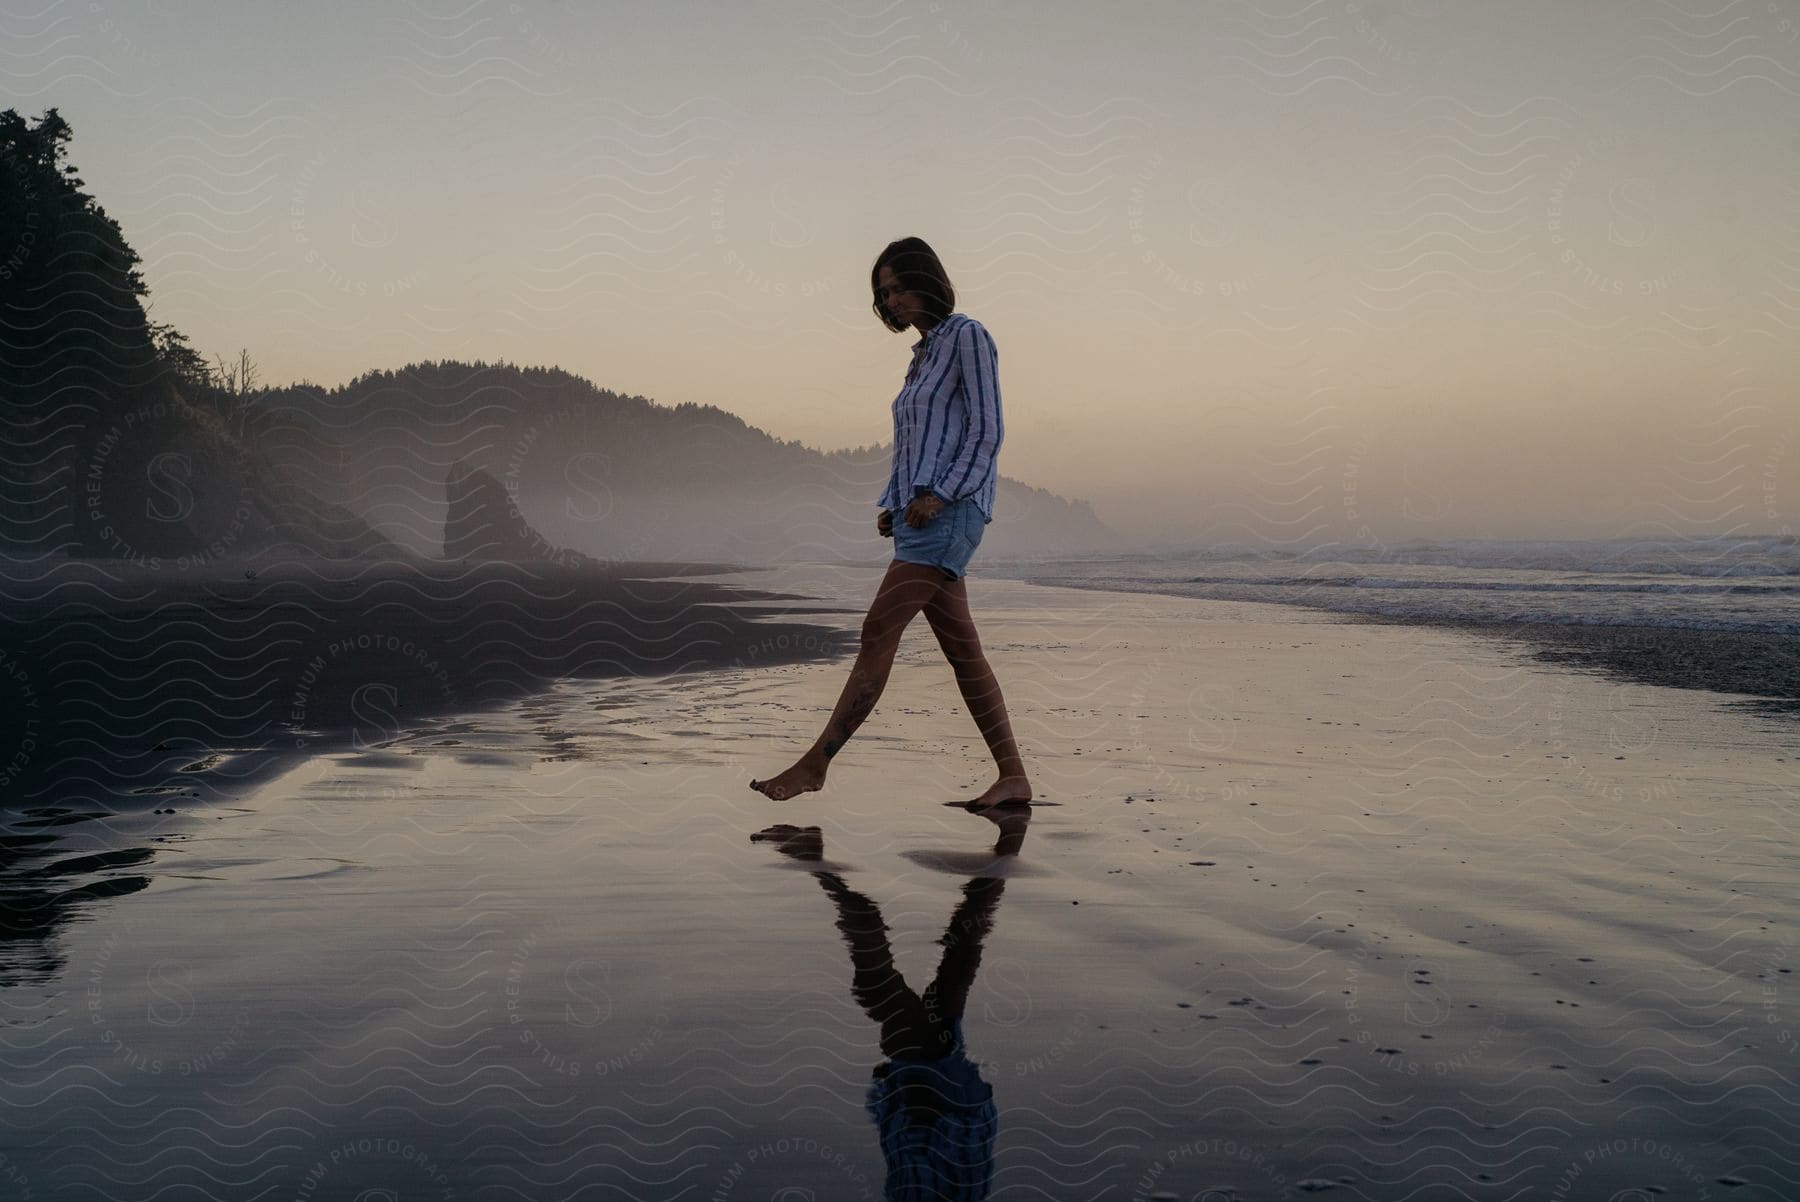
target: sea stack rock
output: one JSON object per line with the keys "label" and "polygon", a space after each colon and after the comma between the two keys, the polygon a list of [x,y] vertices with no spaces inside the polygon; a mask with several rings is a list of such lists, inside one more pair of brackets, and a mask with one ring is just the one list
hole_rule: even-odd
{"label": "sea stack rock", "polygon": [[447,512],[444,533],[444,557],[449,560],[551,561],[572,565],[590,562],[587,556],[550,544],[522,515],[505,488],[492,474],[461,459],[452,465],[446,478]]}

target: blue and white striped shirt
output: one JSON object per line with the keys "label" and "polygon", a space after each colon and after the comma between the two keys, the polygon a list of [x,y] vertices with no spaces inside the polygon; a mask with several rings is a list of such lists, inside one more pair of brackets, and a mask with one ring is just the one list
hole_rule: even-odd
{"label": "blue and white striped shirt", "polygon": [[899,513],[914,498],[918,485],[927,487],[948,502],[972,497],[987,523],[992,521],[997,481],[997,454],[1004,436],[995,342],[979,321],[954,312],[913,344],[914,359],[904,385],[893,403],[894,436],[893,459],[889,482],[877,504]]}

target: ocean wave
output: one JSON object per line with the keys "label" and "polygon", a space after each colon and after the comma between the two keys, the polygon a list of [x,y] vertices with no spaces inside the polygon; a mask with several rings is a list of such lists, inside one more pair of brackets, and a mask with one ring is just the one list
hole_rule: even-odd
{"label": "ocean wave", "polygon": [[1302,552],[1218,545],[1036,564],[991,565],[989,570],[1047,584],[1289,605],[1409,622],[1637,627],[1681,630],[1800,635],[1800,540],[1787,534],[1746,537],[1660,538],[1581,540],[1417,540],[1382,546],[1318,545]]}
{"label": "ocean wave", "polygon": [[1223,576],[1198,576],[1186,578],[1186,583],[1277,587],[1385,589],[1545,593],[1591,593],[1691,595],[1763,595],[1791,597],[1800,602],[1800,580],[1793,584],[1741,584],[1587,581],[1530,581],[1309,576],[1263,577]]}
{"label": "ocean wave", "polygon": [[1284,563],[1407,566],[1509,571],[1546,571],[1611,575],[1682,576],[1709,578],[1800,576],[1800,540],[1791,534],[1729,537],[1579,540],[1413,540],[1392,544],[1320,544],[1301,551],[1234,545],[1199,546],[1164,550],[1151,554],[1119,557],[1118,562],[1177,563]]}

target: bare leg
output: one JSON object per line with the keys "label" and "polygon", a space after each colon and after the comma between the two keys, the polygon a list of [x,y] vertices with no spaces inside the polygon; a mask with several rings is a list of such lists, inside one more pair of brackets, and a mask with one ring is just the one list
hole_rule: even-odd
{"label": "bare leg", "polygon": [[998,681],[986,658],[968,605],[966,581],[946,582],[924,609],[928,621],[955,673],[959,689],[997,764],[998,780],[970,804],[976,807],[1031,800],[1032,794]]}
{"label": "bare leg", "polygon": [[838,928],[849,948],[853,967],[852,992],[856,1001],[880,1028],[880,1045],[884,1056],[926,1058],[942,1054],[943,1048],[935,1046],[934,1031],[919,996],[910,988],[895,964],[888,937],[888,929],[876,904],[865,895],[848,888],[836,874],[815,873],[815,878],[838,907]]}
{"label": "bare leg", "polygon": [[946,585],[941,571],[933,566],[892,561],[864,620],[859,652],[832,714],[814,745],[790,768],[769,780],[751,781],[751,787],[778,801],[822,788],[829,763],[873,709],[885,687],[903,631],[917,613]]}
{"label": "bare leg", "polygon": [[964,899],[954,913],[940,942],[944,948],[936,974],[921,998],[928,1018],[938,1022],[954,1024],[961,1021],[981,959],[983,943],[992,928],[995,910],[1006,885],[1003,879],[979,877],[967,882],[964,887]]}

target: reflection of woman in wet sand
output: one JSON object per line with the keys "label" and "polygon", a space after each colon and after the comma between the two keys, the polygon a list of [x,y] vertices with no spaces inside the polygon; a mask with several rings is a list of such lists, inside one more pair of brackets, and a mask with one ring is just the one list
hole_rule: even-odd
{"label": "reflection of woman in wet sand", "polygon": [[997,764],[998,778],[973,804],[984,806],[1031,799],[1032,794],[997,679],[986,659],[969,609],[964,572],[992,515],[997,479],[996,456],[1004,435],[994,339],[978,321],[954,311],[955,293],[935,252],[919,238],[905,238],[888,245],[878,257],[871,274],[874,312],[891,331],[919,330],[912,365],[893,405],[894,451],[889,480],[879,501],[878,534],[895,539],[894,556],[864,620],[859,652],[829,721],[811,748],[780,775],[750,785],[777,801],[822,788],[830,761],[872,711],[885,686],[903,631],[922,610],[956,676],[961,693]]}
{"label": "reflection of woman in wet sand", "polygon": [[875,1067],[865,1106],[877,1127],[887,1172],[884,1196],[888,1199],[985,1199],[991,1190],[997,1117],[992,1090],[966,1055],[962,1029],[963,1012],[1005,881],[987,876],[970,879],[941,941],[946,946],[935,975],[922,994],[914,993],[896,967],[881,914],[874,901],[848,887],[835,874],[814,874],[838,908],[837,925],[850,950],[853,967],[852,993],[863,1010],[881,1027],[880,1048],[887,1060]]}
{"label": "reflection of woman in wet sand", "polygon": [[[837,925],[850,951],[853,968],[852,994],[880,1030],[880,1048],[886,1060],[875,1067],[865,1106],[878,1129],[886,1170],[884,1199],[908,1201],[986,1199],[991,1191],[997,1119],[992,1090],[966,1055],[961,1023],[1005,881],[981,875],[970,880],[940,942],[946,947],[932,981],[921,994],[910,988],[896,967],[881,912],[873,900],[850,888],[836,873],[817,871],[812,874],[838,909]],[[775,842],[785,854],[809,861],[822,858],[822,838],[817,827],[803,829],[783,824],[758,833],[752,839]],[[993,809],[984,814],[1002,827],[996,855],[1016,854],[1029,819],[1028,806]]]}

